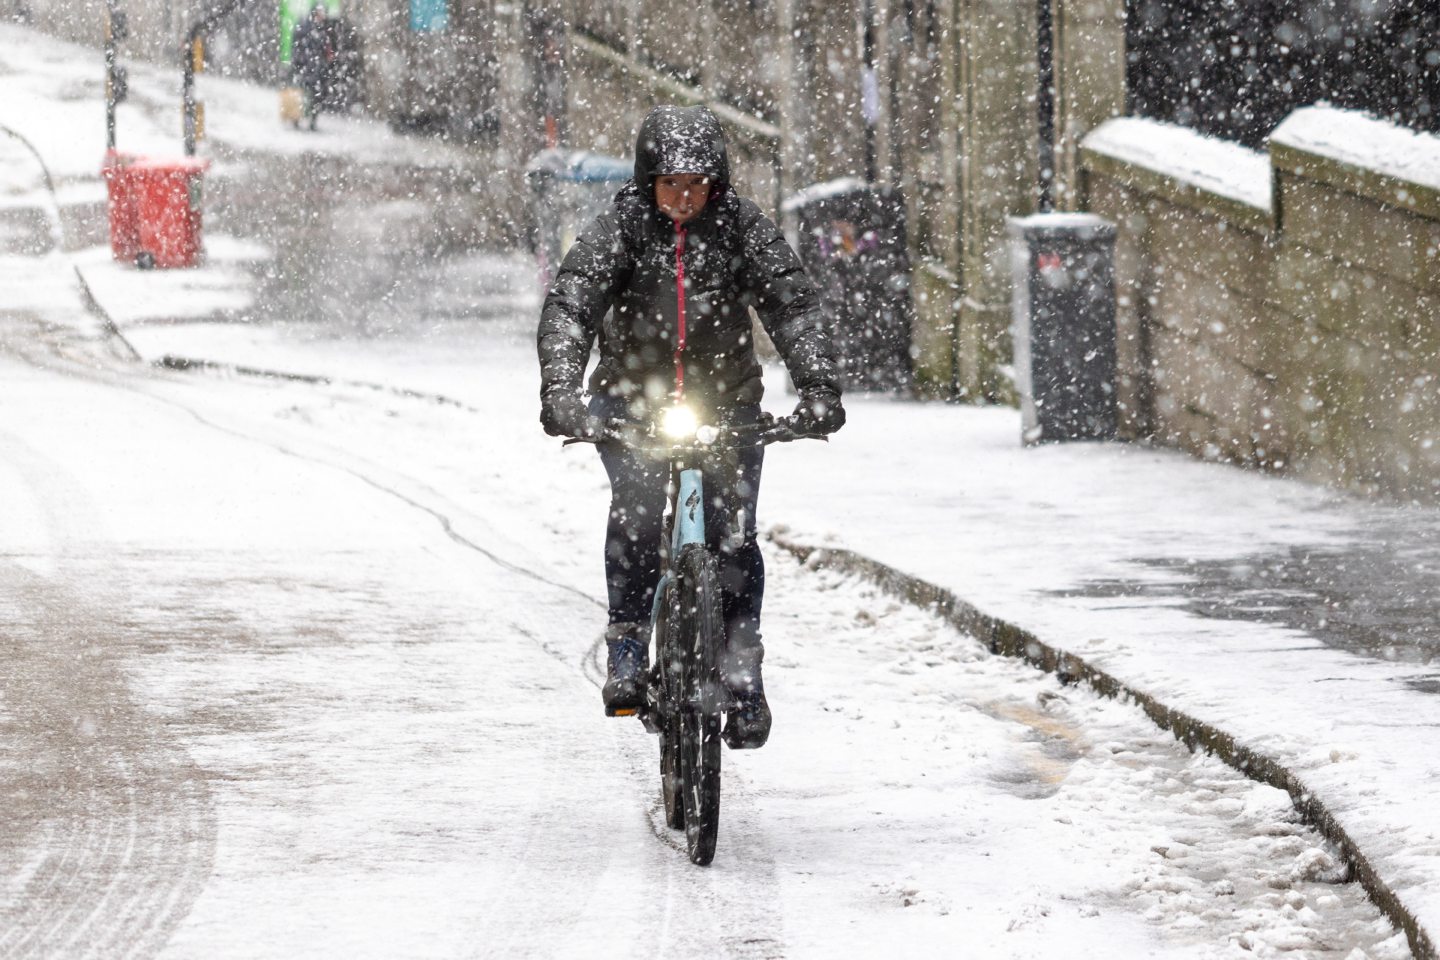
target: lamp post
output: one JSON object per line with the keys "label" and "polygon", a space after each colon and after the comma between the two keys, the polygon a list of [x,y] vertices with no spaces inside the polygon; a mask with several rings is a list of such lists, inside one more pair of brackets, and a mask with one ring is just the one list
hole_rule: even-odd
{"label": "lamp post", "polygon": [[118,8],[118,0],[107,0],[104,45],[106,122],[106,149],[114,151],[116,144],[116,106],[126,98],[128,85],[125,68],[117,64],[117,44],[128,36],[128,22],[126,13]]}
{"label": "lamp post", "polygon": [[1038,212],[1048,213],[1053,210],[1053,185],[1055,177],[1055,98],[1054,37],[1051,0],[1037,0],[1037,65],[1038,69],[1037,112],[1039,140],[1038,165]]}
{"label": "lamp post", "polygon": [[191,30],[188,41],[182,49],[182,136],[185,156],[195,155],[198,131],[203,130],[203,120],[197,121],[198,107],[195,97],[194,84],[195,73],[199,70],[203,70],[204,52],[204,42],[201,24],[196,24]]}
{"label": "lamp post", "polygon": [[875,37],[873,0],[863,0],[861,11],[860,35],[862,56],[860,106],[864,127],[865,173],[866,181],[873,184],[878,180],[877,131],[879,116],[879,98],[878,75],[875,62]]}

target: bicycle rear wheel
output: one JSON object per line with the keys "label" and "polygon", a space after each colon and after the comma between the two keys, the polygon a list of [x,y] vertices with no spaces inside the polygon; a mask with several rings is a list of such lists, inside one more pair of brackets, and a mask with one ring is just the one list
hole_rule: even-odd
{"label": "bicycle rear wheel", "polygon": [[688,854],[693,864],[706,865],[713,860],[718,832],[720,796],[721,741],[720,736],[722,699],[716,660],[725,639],[716,558],[700,544],[691,544],[682,551],[678,564],[678,606],[676,646],[682,660],[683,696],[679,712],[679,768]]}

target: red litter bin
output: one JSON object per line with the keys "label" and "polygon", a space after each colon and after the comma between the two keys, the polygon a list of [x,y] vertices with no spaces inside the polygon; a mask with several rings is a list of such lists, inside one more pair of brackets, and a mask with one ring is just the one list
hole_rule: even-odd
{"label": "red litter bin", "polygon": [[137,207],[133,181],[129,171],[138,158],[132,154],[110,150],[106,153],[101,172],[107,186],[107,206],[110,240],[114,259],[126,262],[134,262],[140,250]]}
{"label": "red litter bin", "polygon": [[176,159],[138,158],[128,165],[122,178],[129,181],[135,205],[137,242],[133,260],[141,268],[191,267],[196,264],[202,251],[201,228],[203,175],[211,163],[208,159],[185,157]]}

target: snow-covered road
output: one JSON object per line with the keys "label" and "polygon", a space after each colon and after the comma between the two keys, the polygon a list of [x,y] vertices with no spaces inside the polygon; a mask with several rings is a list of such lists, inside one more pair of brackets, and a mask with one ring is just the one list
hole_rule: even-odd
{"label": "snow-covered road", "polygon": [[859,583],[772,552],[767,628],[777,733],[763,752],[727,755],[721,849],[713,869],[692,868],[658,815],[654,743],[635,723],[602,718],[596,686],[603,476],[587,451],[562,451],[531,426],[521,318],[405,343],[296,342],[293,365],[326,362],[410,384],[472,381],[461,406],[366,388],[153,372],[112,360],[85,337],[7,320],[0,412],[4,677],[0,681],[6,819],[0,956],[671,956],[1243,956],[1404,956],[1388,927],[1278,793],[1186,751],[1132,710],[990,655],[925,612],[901,607]]}

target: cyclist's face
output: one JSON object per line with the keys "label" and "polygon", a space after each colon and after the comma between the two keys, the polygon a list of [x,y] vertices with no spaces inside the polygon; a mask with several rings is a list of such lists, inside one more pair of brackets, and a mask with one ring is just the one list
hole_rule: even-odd
{"label": "cyclist's face", "polygon": [[703,210],[709,198],[711,181],[708,175],[681,173],[657,176],[654,181],[655,198],[658,208],[678,224],[684,224],[693,219]]}

